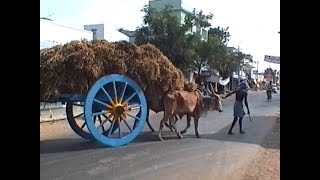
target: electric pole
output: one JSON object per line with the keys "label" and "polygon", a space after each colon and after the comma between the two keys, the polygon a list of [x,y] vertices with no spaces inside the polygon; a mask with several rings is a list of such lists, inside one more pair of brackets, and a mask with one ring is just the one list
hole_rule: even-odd
{"label": "electric pole", "polygon": [[237,51],[239,64],[238,69],[238,87],[240,84],[240,69],[241,61],[240,63],[241,60],[239,54],[240,50],[239,47],[239,45]]}

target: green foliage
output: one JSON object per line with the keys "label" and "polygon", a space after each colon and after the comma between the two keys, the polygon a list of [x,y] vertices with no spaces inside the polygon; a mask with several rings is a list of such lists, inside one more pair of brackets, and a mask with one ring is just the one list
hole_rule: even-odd
{"label": "green foliage", "polygon": [[191,63],[187,57],[187,52],[186,45],[187,47],[186,29],[180,25],[180,21],[171,11],[170,7],[166,7],[163,11],[157,11],[150,9],[146,7],[142,10],[146,13],[143,20],[144,24],[140,27],[136,29],[136,44],[139,45],[149,43],[153,44],[159,48],[172,62],[174,64],[178,67],[184,71],[186,71],[188,67]]}
{"label": "green foliage", "polygon": [[[219,26],[215,27],[211,27],[211,23],[209,22],[213,17],[213,13],[204,14],[202,10],[198,11],[194,10],[186,15],[183,23],[181,25],[181,20],[174,14],[172,8],[168,6],[164,9],[159,11],[152,9],[151,10],[147,4],[142,10],[145,14],[143,18],[143,24],[136,29],[136,36],[135,43],[138,45],[149,43],[153,44],[159,48],[172,62],[176,66],[182,70],[185,73],[191,70],[199,71],[205,67],[218,70],[221,76],[224,78],[230,77],[232,73],[238,70],[244,62],[245,58],[252,62],[252,56],[239,51],[234,48],[227,47],[231,34],[228,32],[229,28],[223,28]],[[192,27],[204,28],[208,29],[208,39],[203,40],[199,33],[191,33]]]}

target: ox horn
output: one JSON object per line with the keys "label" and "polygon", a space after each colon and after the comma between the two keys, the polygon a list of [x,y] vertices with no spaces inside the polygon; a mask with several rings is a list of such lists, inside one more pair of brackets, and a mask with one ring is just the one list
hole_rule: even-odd
{"label": "ox horn", "polygon": [[209,87],[211,92],[213,96],[214,96],[218,95],[216,94],[213,87],[211,83],[209,83]]}

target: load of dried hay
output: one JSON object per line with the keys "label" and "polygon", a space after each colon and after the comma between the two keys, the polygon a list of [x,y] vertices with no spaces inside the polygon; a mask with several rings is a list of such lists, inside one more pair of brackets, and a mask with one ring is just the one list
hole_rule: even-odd
{"label": "load of dried hay", "polygon": [[84,40],[80,41],[73,41],[64,45],[60,45],[40,51],[40,101],[46,101],[62,94],[86,94],[92,85],[100,78],[106,75],[115,73],[125,75],[134,80],[143,90],[149,103],[151,109],[156,112],[163,111],[163,107],[162,100],[165,93],[170,90],[182,90],[184,87],[184,78],[182,72],[178,69],[154,46],[150,44],[139,46],[134,45],[124,41],[111,43],[104,40],[97,40],[91,41]]}

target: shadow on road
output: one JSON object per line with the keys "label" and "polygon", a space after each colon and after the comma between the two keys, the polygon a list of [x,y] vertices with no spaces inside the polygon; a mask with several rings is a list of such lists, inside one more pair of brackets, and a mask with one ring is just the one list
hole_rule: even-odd
{"label": "shadow on road", "polygon": [[[243,125],[246,132],[245,134],[239,134],[239,128],[238,121],[233,130],[234,135],[228,135],[227,133],[230,127],[231,123],[219,131],[213,134],[204,134],[200,132],[201,139],[206,139],[213,140],[234,142],[243,143],[257,144],[267,148],[280,149],[280,116],[252,116],[252,124],[246,116],[244,119]],[[72,151],[78,151],[92,149],[109,148],[102,145],[97,142],[85,140],[81,138],[67,138],[65,139],[60,139],[44,140],[40,142],[40,154],[51,153],[65,152]],[[157,142],[161,143],[158,138],[158,132],[143,131],[139,134],[137,138],[129,144],[140,144],[150,142]],[[168,130],[163,130],[163,138],[167,141],[180,141],[177,137],[175,133]],[[192,139],[196,140],[199,139],[195,137],[194,133],[189,131],[189,133],[185,134],[183,138]],[[274,125],[271,129],[268,121],[273,121],[277,118],[278,119]],[[279,132],[278,134],[273,130],[278,128]],[[194,129],[193,122],[190,129]]]}
{"label": "shadow on road", "polygon": [[63,152],[74,151],[78,151],[92,149],[106,148],[106,147],[94,141],[90,141],[80,138],[68,138],[64,139],[53,139],[40,141],[40,154],[53,153]]}
{"label": "shadow on road", "polygon": [[[228,133],[231,123],[216,133],[212,134],[200,134],[202,139],[207,139],[223,141],[254,144],[260,145],[265,148],[280,149],[280,116],[252,116],[252,123],[248,122],[243,122],[244,130],[247,132],[244,134],[239,134],[239,126],[238,121],[233,129],[234,135],[229,135]],[[276,118],[276,122],[270,130],[270,126],[263,127],[263,125],[269,123],[266,121],[274,121]],[[249,118],[244,118],[243,121],[249,121]],[[259,129],[254,127],[259,126]]]}
{"label": "shadow on road", "polygon": [[[44,140],[40,141],[40,154],[55,153],[63,152],[78,151],[86,150],[90,149],[111,148],[106,146],[102,145],[95,141],[91,141],[83,139],[79,137],[80,138],[69,138]],[[159,141],[157,134],[157,132],[151,133],[153,132],[148,131],[146,132],[141,132],[136,139],[133,140],[130,144],[151,142],[155,142]],[[173,132],[168,131],[164,131],[164,135],[168,134],[172,134]],[[176,136],[166,138],[169,139],[167,140],[172,139],[172,140],[176,139]]]}

